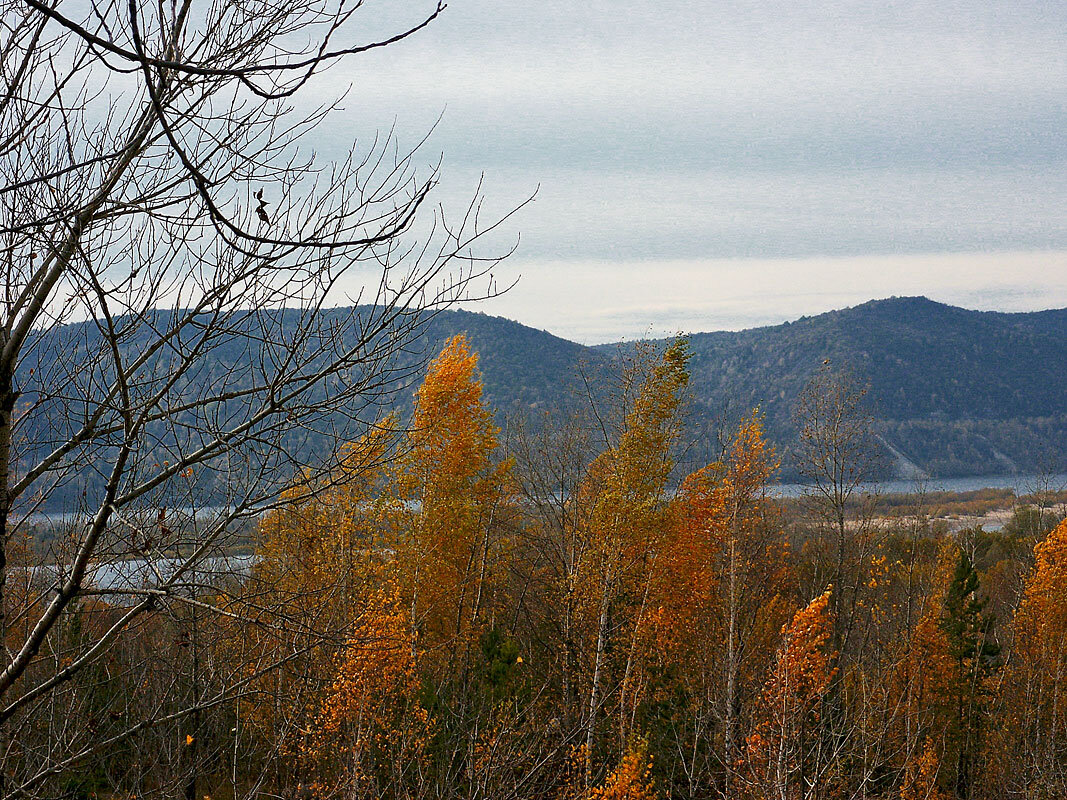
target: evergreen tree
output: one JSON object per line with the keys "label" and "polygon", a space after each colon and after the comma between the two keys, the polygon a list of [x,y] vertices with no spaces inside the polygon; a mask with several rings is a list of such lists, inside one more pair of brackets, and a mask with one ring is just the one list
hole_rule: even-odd
{"label": "evergreen tree", "polygon": [[961,550],[954,575],[945,596],[942,624],[948,640],[948,650],[955,666],[954,684],[955,716],[948,738],[954,752],[956,765],[954,788],[958,799],[967,800],[971,795],[976,757],[980,749],[983,722],[988,712],[986,703],[990,694],[990,678],[1000,666],[1000,647],[993,638],[993,616],[985,612],[987,600],[981,597],[979,577],[968,554]]}

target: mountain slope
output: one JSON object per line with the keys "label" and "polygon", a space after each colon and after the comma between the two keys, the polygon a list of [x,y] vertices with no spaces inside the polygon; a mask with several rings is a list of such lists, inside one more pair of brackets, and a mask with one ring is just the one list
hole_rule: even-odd
{"label": "mountain slope", "polygon": [[1067,446],[1067,309],[1020,314],[972,311],[937,303],[921,297],[885,299],[780,325],[737,332],[696,334],[691,337],[694,392],[707,413],[760,406],[766,413],[771,434],[786,445],[796,433],[791,419],[797,395],[825,359],[848,368],[870,384],[871,406],[888,447],[933,475],[983,474],[1044,468],[1044,462]]}
{"label": "mountain slope", "polygon": [[[1043,471],[1050,468],[1067,471],[1067,387],[1067,309],[1019,314],[969,311],[920,298],[889,298],[780,325],[737,332],[700,333],[690,336],[695,422],[735,418],[757,406],[766,414],[768,434],[785,457],[782,478],[796,477],[789,464],[789,449],[797,434],[792,415],[798,394],[827,358],[836,367],[846,367],[870,384],[870,400],[888,462],[901,475],[924,473],[937,477]],[[594,374],[619,356],[620,346],[586,347],[509,320],[465,311],[440,312],[426,323],[422,337],[405,352],[406,366],[396,372],[417,379],[423,362],[434,356],[449,336],[465,331],[480,356],[488,400],[502,414],[522,414],[548,405],[564,408],[580,364],[587,364]],[[76,353],[100,347],[90,326],[70,325],[37,338],[20,379],[28,392],[36,384],[61,384],[70,376],[53,375],[51,364],[77,363]],[[250,356],[249,333],[237,324],[232,336],[220,344],[189,380],[210,382]],[[335,409],[319,430],[336,432],[293,439],[293,454],[302,459],[338,443],[332,436],[344,436],[345,409]],[[63,416],[58,414],[24,435],[44,446],[67,435]],[[395,406],[404,414],[410,409],[413,386],[395,385]],[[294,310],[264,318],[284,333],[299,316]],[[80,491],[77,480],[56,492],[57,504]],[[340,316],[364,313],[362,309],[331,309],[323,314]],[[605,383],[593,380],[594,391]]]}

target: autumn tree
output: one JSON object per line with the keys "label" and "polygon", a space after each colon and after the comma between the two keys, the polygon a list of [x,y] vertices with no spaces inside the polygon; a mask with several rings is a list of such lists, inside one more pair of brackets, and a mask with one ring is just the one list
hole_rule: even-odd
{"label": "autumn tree", "polygon": [[990,719],[1000,649],[993,637],[992,618],[984,612],[985,600],[981,597],[979,578],[966,550],[953,539],[941,540],[932,564],[928,589],[916,600],[917,620],[906,641],[901,643],[900,656],[889,663],[887,704],[883,711],[887,737],[882,749],[898,771],[902,794],[930,791],[932,797],[970,797],[977,791],[980,755],[985,749],[987,728]]}
{"label": "autumn tree", "polygon": [[945,602],[960,556],[960,549],[953,540],[942,541],[934,559],[928,588],[921,582],[910,584],[923,588],[922,594],[908,602],[915,604],[916,622],[907,631],[907,638],[898,644],[899,654],[891,660],[889,680],[889,750],[897,755],[895,767],[900,773],[900,793],[902,798],[920,797],[941,798],[950,794],[948,770],[943,768],[949,733],[957,707],[953,700],[953,688],[958,681],[945,624]]}
{"label": "autumn tree", "polygon": [[506,532],[512,508],[511,461],[498,457],[498,429],[485,402],[477,358],[464,334],[449,340],[431,364],[417,393],[409,430],[393,472],[388,514],[393,554],[392,566],[412,623],[413,639],[425,653],[422,673],[431,702],[448,725],[441,733],[455,745],[440,752],[439,792],[460,791],[451,784],[470,781],[477,762],[477,731],[493,702],[483,691],[482,641],[500,620],[496,615]]}
{"label": "autumn tree", "polygon": [[[302,625],[322,632],[343,629],[355,600],[361,596],[368,574],[379,559],[374,550],[383,544],[381,497],[387,481],[387,466],[394,455],[398,435],[391,418],[356,442],[340,447],[337,466],[315,484],[304,479],[282,495],[283,504],[262,517],[258,527],[256,549],[257,561],[249,583],[249,593],[270,598],[274,614],[306,615]],[[313,623],[313,615],[328,615]]]}
{"label": "autumn tree", "polygon": [[615,716],[620,749],[629,738],[629,712],[639,697],[637,668],[651,609],[648,602],[667,522],[668,504],[667,488],[673,465],[672,450],[680,431],[680,410],[688,380],[688,350],[683,339],[653,358],[648,368],[635,373],[635,398],[625,413],[621,434],[588,467],[572,501],[576,509],[573,519],[581,545],[575,572],[567,577],[564,592],[573,595],[578,612],[585,622],[587,686],[584,708],[585,786],[591,786],[598,724],[605,701],[605,688],[611,672],[620,687]]}
{"label": "autumn tree", "polygon": [[[678,751],[690,754],[686,770],[693,793],[701,783],[711,782],[708,766],[722,773],[722,791],[729,796],[736,790],[734,776],[742,745],[743,715],[758,694],[766,663],[773,655],[787,608],[786,546],[776,510],[768,492],[768,483],[778,463],[772,447],[764,440],[761,416],[755,414],[741,421],[723,459],[686,477],[673,504],[673,525],[664,546],[662,580],[655,602],[664,610],[658,622],[668,643],[672,669],[684,682],[691,719],[684,727],[691,738]],[[700,638],[688,635],[693,629],[705,632]],[[696,759],[708,760],[703,770]],[[721,739],[711,735],[721,730]]]}
{"label": "autumn tree", "polygon": [[998,727],[994,752],[1000,762],[1001,786],[1006,795],[1043,800],[1064,796],[1067,791],[1067,663],[1067,522],[1061,522],[1035,549],[1035,564],[1026,584],[1022,600],[1014,620],[1014,644],[1003,682],[1002,718],[1006,724]]}
{"label": "autumn tree", "polygon": [[275,791],[290,791],[296,784],[310,782],[299,756],[306,747],[306,731],[318,724],[314,711],[324,703],[322,688],[335,681],[342,651],[359,652],[360,636],[367,630],[368,603],[383,604],[377,590],[385,578],[380,497],[386,483],[386,467],[393,455],[397,437],[389,420],[382,427],[339,449],[337,467],[314,483],[303,480],[282,495],[283,504],[264,516],[257,529],[256,562],[249,578],[228,608],[232,632],[215,650],[216,658],[237,663],[278,664],[253,679],[257,701],[234,704],[234,747],[254,748],[263,778],[273,782]]}
{"label": "autumn tree", "polygon": [[745,772],[747,792],[753,797],[776,797],[782,800],[822,797],[829,782],[829,767],[833,754],[826,752],[828,745],[820,724],[823,702],[836,669],[834,662],[836,654],[832,652],[832,620],[829,609],[831,590],[829,589],[796,613],[791,623],[784,627],[775,665],[762,696],[754,728],[747,740]]}
{"label": "autumn tree", "polygon": [[348,640],[335,660],[335,677],[323,694],[320,709],[312,724],[312,735],[305,739],[302,756],[313,766],[315,778],[308,786],[320,797],[378,798],[410,796],[420,788],[418,764],[432,733],[432,720],[420,702],[421,680],[418,671],[418,645],[413,645],[409,612],[386,580],[382,588],[369,592],[348,632]]}
{"label": "autumn tree", "polygon": [[510,461],[496,461],[499,431],[483,399],[483,384],[477,369],[477,357],[463,334],[451,338],[431,364],[417,393],[407,442],[397,463],[394,520],[398,566],[404,573],[404,588],[411,605],[412,620],[426,649],[439,655],[452,668],[470,657],[470,647],[484,631],[492,604],[502,522],[510,496]]}
{"label": "autumn tree", "polygon": [[722,575],[720,579],[725,622],[725,636],[723,709],[724,737],[723,760],[726,770],[726,793],[731,793],[733,767],[738,758],[741,668],[745,658],[759,655],[758,639],[760,614],[769,610],[768,603],[773,604],[774,573],[761,566],[769,561],[781,563],[784,556],[783,544],[767,507],[767,483],[778,465],[774,454],[764,442],[761,419],[754,417],[741,424],[730,450],[722,486],[724,517],[721,527]]}
{"label": "autumn tree", "polygon": [[658,796],[651,774],[651,760],[645,741],[639,740],[630,745],[623,754],[617,766],[611,771],[600,785],[590,788],[583,796],[584,800],[655,800]]}
{"label": "autumn tree", "polygon": [[907,760],[899,794],[900,800],[945,800],[948,796],[939,788],[938,775],[942,756],[933,741],[928,737],[913,757]]}

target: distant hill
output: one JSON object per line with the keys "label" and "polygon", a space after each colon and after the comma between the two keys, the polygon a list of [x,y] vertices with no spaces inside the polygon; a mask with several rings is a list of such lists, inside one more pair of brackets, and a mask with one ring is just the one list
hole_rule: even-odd
{"label": "distant hill", "polygon": [[906,459],[930,475],[942,477],[1065,468],[1061,457],[1067,455],[1067,309],[1027,313],[980,312],[951,307],[919,296],[880,300],[779,325],[736,332],[704,333],[691,335],[693,388],[704,413],[760,406],[766,413],[771,434],[787,447],[795,434],[792,415],[797,395],[827,357],[836,366],[847,366],[870,384],[870,397],[878,428],[898,464]]}
{"label": "distant hill", "polygon": [[[768,432],[784,455],[783,478],[795,477],[788,454],[797,434],[793,416],[797,396],[827,358],[836,367],[845,367],[870,384],[869,400],[891,475],[912,478],[917,471],[935,477],[1003,474],[1013,472],[1067,471],[1067,309],[1022,313],[970,311],[919,297],[894,297],[779,325],[732,332],[690,334],[692,383],[697,418],[737,417],[758,405],[766,416]],[[554,401],[580,360],[599,366],[616,356],[622,344],[584,347],[500,318],[455,311],[438,318],[439,339],[465,329],[481,353],[488,393],[498,407],[515,409]]]}
{"label": "distant hill", "polygon": [[[700,333],[690,335],[694,423],[737,417],[758,405],[766,415],[768,434],[786,458],[782,478],[794,477],[788,453],[797,436],[792,413],[799,393],[826,358],[870,383],[870,400],[891,473],[908,477],[920,471],[936,478],[1067,469],[1067,309],[1019,314],[970,311],[915,297],[880,300],[779,325],[736,332]],[[584,346],[506,319],[461,310],[434,316],[408,358],[411,365],[432,357],[450,335],[465,331],[480,355],[488,400],[503,414],[520,414],[543,407],[563,407],[581,363],[592,373],[609,366],[628,345]],[[93,348],[93,330],[73,324],[41,338],[34,343],[36,373],[26,364],[25,383],[47,381],[47,366],[59,348]],[[232,340],[217,348],[197,375],[205,381],[248,355],[239,328]],[[399,387],[395,402],[402,411],[410,409],[413,386]],[[307,439],[293,445],[299,453],[334,444]],[[286,311],[274,321],[283,329],[297,313]],[[361,314],[360,309],[333,309],[322,313],[333,315]],[[78,488],[72,485],[56,495],[57,502]]]}

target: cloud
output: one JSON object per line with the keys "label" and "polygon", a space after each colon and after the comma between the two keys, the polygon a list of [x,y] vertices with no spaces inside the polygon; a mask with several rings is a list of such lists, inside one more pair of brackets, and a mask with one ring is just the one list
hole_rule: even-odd
{"label": "cloud", "polygon": [[[691,303],[665,299],[634,278],[644,264],[719,264],[731,259],[810,264],[806,280],[827,286],[830,275],[847,283],[837,294],[820,294],[828,302],[859,301],[897,290],[878,273],[883,255],[926,265],[915,275],[955,298],[1000,298],[1007,306],[1018,301],[1007,280],[973,288],[966,271],[952,270],[953,253],[1064,251],[1067,241],[1067,6],[1059,2],[988,0],[904,0],[890,4],[837,0],[694,2],[687,0],[453,0],[441,19],[412,39],[332,70],[316,86],[323,97],[351,84],[343,113],[315,133],[321,148],[343,150],[352,135],[395,125],[401,144],[413,143],[445,112],[424,156],[431,162],[442,152],[446,169],[439,198],[447,207],[463,207],[482,169],[491,206],[501,213],[540,186],[538,198],[506,231],[524,233],[519,259],[557,265],[551,287],[521,286],[503,307],[520,320],[540,319],[551,292],[584,298],[583,314],[614,323],[582,328],[586,337],[630,335],[647,321],[642,302],[679,324],[692,318]],[[783,319],[804,305],[786,292],[764,297],[764,313],[724,311],[733,320]],[[383,31],[432,7],[414,3],[375,4]],[[991,256],[1017,285],[1043,276],[1026,259]],[[621,276],[610,296],[581,288],[603,284],[607,264]],[[851,264],[845,275],[832,270],[838,258]],[[905,281],[911,293],[922,293],[921,282]]]}
{"label": "cloud", "polygon": [[[1063,211],[1067,206],[1067,172],[1021,168],[976,169],[883,167],[862,169],[778,170],[574,170],[537,167],[490,172],[485,186],[497,211],[541,182],[537,201],[519,215],[513,226],[523,232],[520,258],[592,260],[685,259],[770,256],[855,255],[876,253],[1067,248]],[[446,206],[456,206],[475,183],[474,176],[450,169],[445,183],[456,193],[445,200]]]}
{"label": "cloud", "polygon": [[897,3],[884,9],[868,3],[817,2],[773,3],[585,2],[575,0],[535,3],[457,0],[432,27],[399,46],[378,51],[331,73],[325,90],[352,82],[351,117],[380,127],[398,116],[406,128],[421,131],[446,109],[437,143],[454,163],[499,167],[509,164],[633,167],[684,165],[700,168],[730,164],[755,167],[938,163],[1015,164],[1067,159],[1062,130],[1067,114],[1067,13],[1055,5],[1035,3]]}

